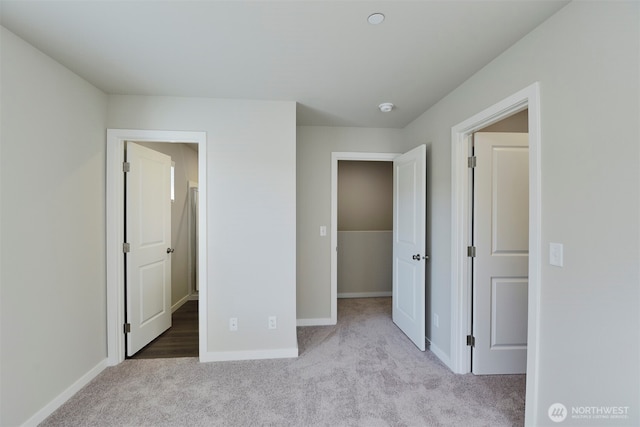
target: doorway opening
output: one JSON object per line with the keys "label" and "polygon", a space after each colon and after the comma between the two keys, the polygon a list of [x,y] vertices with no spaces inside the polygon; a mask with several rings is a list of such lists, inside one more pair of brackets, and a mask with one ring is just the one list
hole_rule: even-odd
{"label": "doorway opening", "polygon": [[337,267],[338,271],[337,298],[392,297],[393,203],[393,163],[388,161],[372,161],[338,160],[338,178]]}
{"label": "doorway opening", "polygon": [[[125,308],[124,289],[125,267],[123,248],[125,232],[124,209],[124,177],[123,170],[125,141],[133,141],[140,143],[197,144],[197,178],[198,192],[197,214],[194,225],[197,230],[197,248],[192,255],[196,259],[191,261],[197,264],[197,276],[193,278],[198,282],[198,296],[199,302],[197,310],[198,340],[198,353],[201,359],[206,350],[207,324],[207,291],[206,258],[207,254],[206,241],[206,132],[107,129],[107,187],[106,192],[107,220],[107,310],[108,340],[107,344],[108,364],[112,366],[122,362],[125,358]],[[177,299],[176,303],[187,303],[192,296]],[[189,286],[196,286],[192,280]],[[173,307],[179,307],[174,302]]]}
{"label": "doorway opening", "polygon": [[392,265],[392,320],[405,335],[422,351],[426,349],[425,323],[426,289],[426,263],[429,258],[426,253],[426,145],[422,144],[403,154],[387,153],[332,153],[331,261],[331,324],[337,323],[337,299],[338,207],[338,161],[378,161],[393,162]]}
{"label": "doorway opening", "polygon": [[[171,207],[171,253],[166,255],[171,261],[169,314],[171,326],[128,358],[136,359],[188,357],[195,357],[199,356],[198,345],[198,287],[197,254],[198,162],[198,145],[193,143],[142,142],[127,141],[171,157],[171,189],[170,193]],[[129,312],[125,312],[126,322],[131,324]],[[126,232],[130,232],[125,222]],[[132,306],[133,311],[138,308]],[[127,354],[131,353],[129,348]]]}
{"label": "doorway opening", "polygon": [[[339,162],[391,162],[400,154],[392,153],[369,153],[347,152],[332,152],[331,203],[331,313],[330,324],[336,324],[337,320],[338,279],[338,224],[339,220],[338,213],[338,178]],[[366,238],[366,236],[357,236],[355,240],[361,240]],[[383,239],[385,236],[375,236]],[[343,292],[353,294],[356,292]],[[362,242],[356,242],[355,245],[359,244]],[[370,293],[369,296],[374,296]]]}
{"label": "doorway opening", "polygon": [[470,139],[471,162],[468,169],[471,193],[470,229],[472,253],[470,257],[471,297],[471,370],[475,375],[498,374],[526,374],[527,338],[528,243],[528,113],[526,109],[473,133]]}
{"label": "doorway opening", "polygon": [[539,83],[535,83],[495,104],[452,128],[452,199],[451,310],[452,330],[450,367],[456,373],[468,373],[471,369],[471,352],[467,339],[471,326],[471,316],[472,298],[470,286],[470,277],[471,273],[468,250],[470,240],[470,181],[468,175],[469,137],[475,132],[523,110],[527,109],[529,144],[528,167],[529,202],[528,211],[528,262],[527,323],[526,400],[525,419],[532,419],[537,410],[538,403],[536,398],[538,388],[537,369],[539,362],[538,337],[541,248],[541,202],[540,185],[541,177],[540,154],[540,92]]}

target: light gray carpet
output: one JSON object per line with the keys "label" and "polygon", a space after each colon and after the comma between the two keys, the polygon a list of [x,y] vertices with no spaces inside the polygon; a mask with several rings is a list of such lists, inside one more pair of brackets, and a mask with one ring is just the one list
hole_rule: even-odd
{"label": "light gray carpet", "polygon": [[46,426],[392,426],[523,426],[524,408],[525,376],[492,376],[454,375],[429,352],[421,353],[391,322],[391,300],[387,298],[338,300],[339,322],[337,326],[298,328],[300,356],[296,359],[208,363],[200,364],[196,358],[128,360],[118,366],[107,369],[40,425]]}

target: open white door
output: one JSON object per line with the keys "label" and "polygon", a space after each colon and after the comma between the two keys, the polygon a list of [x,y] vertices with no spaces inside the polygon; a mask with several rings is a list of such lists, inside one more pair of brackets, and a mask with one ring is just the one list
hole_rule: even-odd
{"label": "open white door", "polygon": [[528,291],[529,219],[528,188],[529,164],[528,133],[475,133],[474,138],[474,153],[477,161],[474,170],[474,243],[477,255],[473,259],[474,279],[473,335],[476,341],[472,351],[472,373],[477,374],[517,374],[526,372],[528,311]]}
{"label": "open white door", "polygon": [[420,350],[425,351],[425,265],[427,258],[425,253],[426,225],[426,146],[422,145],[394,159],[393,178],[394,182],[393,223],[393,295],[392,320],[415,344]]}
{"label": "open white door", "polygon": [[126,315],[130,330],[127,336],[127,355],[131,356],[171,326],[171,215],[170,182],[171,158],[164,154],[157,152],[134,143],[128,142],[126,148],[126,157],[129,169],[125,176],[126,186],[126,241],[129,245],[129,251],[126,255]]}

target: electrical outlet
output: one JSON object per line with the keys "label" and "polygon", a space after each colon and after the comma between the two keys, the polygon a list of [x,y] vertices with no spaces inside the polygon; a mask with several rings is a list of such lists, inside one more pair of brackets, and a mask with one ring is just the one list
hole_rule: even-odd
{"label": "electrical outlet", "polygon": [[277,329],[277,320],[276,316],[269,316],[268,319],[268,329]]}
{"label": "electrical outlet", "polygon": [[233,317],[229,319],[229,330],[232,331],[237,331],[238,329],[238,319],[234,317]]}
{"label": "electrical outlet", "polygon": [[433,317],[433,323],[435,327],[439,327],[439,318],[438,314],[434,314]]}

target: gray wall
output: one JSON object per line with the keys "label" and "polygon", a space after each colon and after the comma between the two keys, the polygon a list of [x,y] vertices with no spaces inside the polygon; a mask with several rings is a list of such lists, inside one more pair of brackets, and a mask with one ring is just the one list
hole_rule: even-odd
{"label": "gray wall", "polygon": [[[133,96],[110,95],[107,124],[109,128],[207,131],[207,172],[206,195],[208,209],[206,218],[208,257],[207,308],[207,360],[222,358],[255,358],[297,353],[295,289],[296,261],[296,175],[295,102],[225,100],[197,98]],[[278,316],[278,330],[267,330],[268,316]],[[230,316],[238,319],[238,331],[230,332],[228,326]],[[201,290],[205,279],[201,277]]]}
{"label": "gray wall", "polygon": [[331,214],[331,152],[364,152],[399,153],[404,151],[400,129],[386,129],[312,126],[300,126],[297,132],[297,286],[297,319],[330,319],[331,314],[330,297],[331,279],[330,236],[319,237],[319,227],[323,225],[330,226]]}
{"label": "gray wall", "polygon": [[105,202],[105,137],[107,98],[102,92],[0,26],[1,52],[0,181],[1,204],[0,213],[0,317],[2,342],[0,352],[0,424],[4,426],[20,425],[84,375],[103,362],[106,356]]}
{"label": "gray wall", "polygon": [[337,277],[337,298],[390,296],[392,289],[392,273],[393,231],[338,231]]}
{"label": "gray wall", "polygon": [[338,165],[338,231],[357,231],[392,230],[393,222],[393,163],[376,161],[351,161],[339,160]]}
{"label": "gray wall", "polygon": [[[638,340],[640,229],[639,104],[640,2],[572,2],[446,97],[407,127],[403,133],[408,145],[418,145],[426,139],[431,142],[431,164],[429,186],[431,209],[431,293],[428,303],[440,314],[440,327],[432,330],[431,339],[442,351],[450,352],[451,194],[451,127],[538,80],[541,87],[542,268],[540,310],[537,424],[552,424],[546,413],[550,405],[559,401],[567,406],[610,405],[631,407],[631,418],[623,423],[612,421],[614,425],[640,425],[639,401],[640,351]],[[564,243],[564,268],[549,266],[549,242]],[[566,419],[563,425],[577,424],[576,420]]]}
{"label": "gray wall", "polygon": [[175,200],[172,204],[171,212],[172,218],[172,247],[176,251],[171,255],[172,281],[172,292],[171,305],[183,304],[192,292],[189,288],[189,277],[193,272],[189,262],[189,218],[190,212],[188,194],[188,181],[198,182],[198,153],[187,144],[176,143],[140,142],[139,144],[170,156],[175,164]]}

